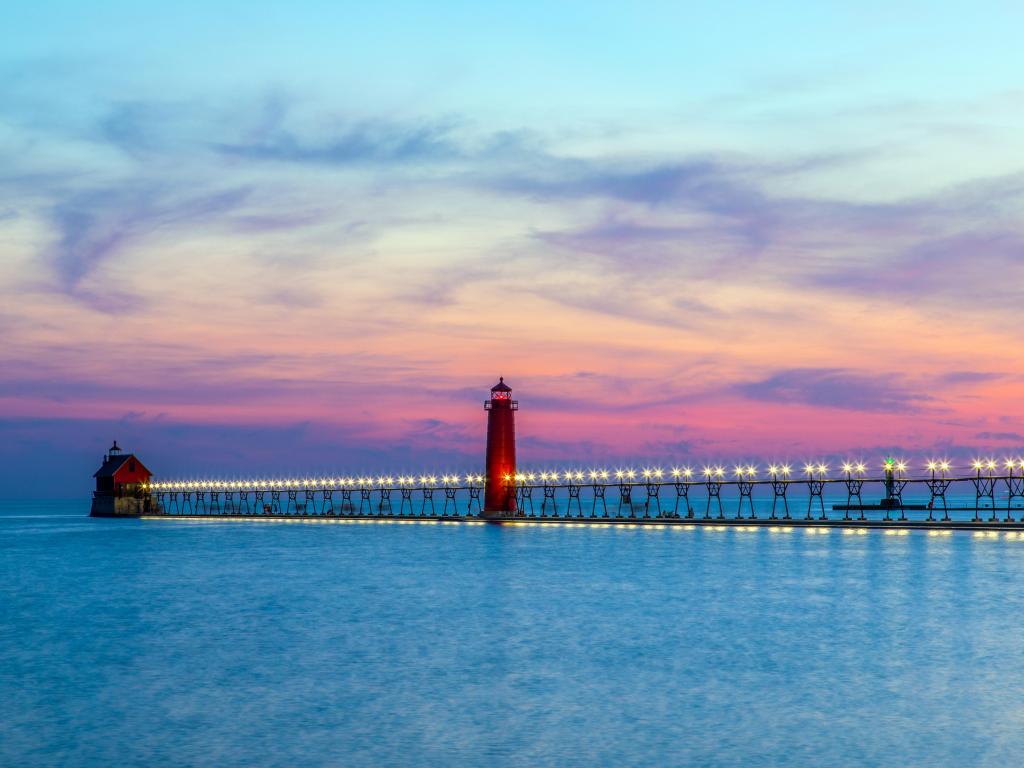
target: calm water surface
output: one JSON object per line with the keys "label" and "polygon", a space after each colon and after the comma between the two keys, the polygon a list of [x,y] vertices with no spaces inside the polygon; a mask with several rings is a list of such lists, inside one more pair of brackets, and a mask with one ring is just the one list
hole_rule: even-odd
{"label": "calm water surface", "polygon": [[208,523],[91,520],[80,505],[55,503],[7,504],[0,513],[0,764],[13,766],[294,765],[1021,765],[1024,753],[1024,540],[980,539],[961,533],[946,537],[715,531],[529,528],[453,525]]}

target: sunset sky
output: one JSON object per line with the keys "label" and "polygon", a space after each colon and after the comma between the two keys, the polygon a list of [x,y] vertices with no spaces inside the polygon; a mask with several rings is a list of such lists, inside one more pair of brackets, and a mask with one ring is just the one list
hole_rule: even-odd
{"label": "sunset sky", "polygon": [[138,2],[39,0],[5,6],[0,42],[0,453],[7,487],[43,482],[56,492],[80,492],[113,437],[166,477],[264,472],[465,470],[482,467],[486,391],[503,374],[519,401],[520,462],[534,467],[853,457],[874,461],[892,450],[914,457],[1024,454],[1022,305],[1024,277],[1024,4],[1007,2],[709,3],[655,2]]}

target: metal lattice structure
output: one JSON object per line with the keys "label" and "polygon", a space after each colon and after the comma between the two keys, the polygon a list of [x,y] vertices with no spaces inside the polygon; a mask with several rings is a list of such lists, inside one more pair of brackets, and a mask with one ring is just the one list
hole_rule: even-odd
{"label": "metal lattice structure", "polygon": [[[754,467],[737,467],[734,480],[720,468],[706,468],[700,475],[688,470],[601,471],[523,473],[505,479],[508,493],[516,500],[515,511],[499,520],[648,521],[710,523],[757,522],[761,524],[888,523],[1024,525],[1024,465],[1007,464],[1001,472],[992,461],[974,463],[974,473],[952,477],[947,463],[930,462],[925,476],[910,477],[905,464],[887,460],[882,475],[869,477],[863,465],[844,464],[840,477],[829,477],[825,464],[806,464],[802,477],[792,477],[789,467],[772,465],[761,478]],[[149,516],[202,518],[481,519],[485,480],[483,474],[347,478],[154,481],[139,488],[145,498]],[[790,516],[789,501],[796,496],[806,500],[806,514],[799,520]],[[605,496],[609,487],[617,490],[617,505],[610,507]],[[736,511],[734,517],[726,517],[726,500]],[[539,508],[534,504],[533,491],[542,493]],[[443,493],[443,505],[435,504],[437,492]],[[674,492],[674,503],[661,495]],[[878,503],[869,502],[872,494],[878,495]]]}

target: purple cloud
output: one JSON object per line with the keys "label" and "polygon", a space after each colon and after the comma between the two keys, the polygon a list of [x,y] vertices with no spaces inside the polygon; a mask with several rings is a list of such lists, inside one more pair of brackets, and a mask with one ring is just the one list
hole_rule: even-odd
{"label": "purple cloud", "polygon": [[52,212],[52,218],[59,232],[59,238],[51,253],[61,287],[73,295],[83,279],[99,264],[129,244],[166,227],[214,219],[236,208],[249,196],[249,188],[235,188],[199,195],[182,195],[180,190],[152,183],[130,183],[122,186],[84,191],[70,196],[56,204]]}
{"label": "purple cloud", "polygon": [[463,150],[451,136],[453,126],[446,124],[411,125],[369,121],[343,127],[324,139],[318,140],[301,137],[294,132],[281,128],[256,141],[215,143],[212,147],[224,156],[249,160],[328,165],[348,165],[364,163],[399,163],[445,161],[457,159],[463,156]]}
{"label": "purple cloud", "polygon": [[991,372],[957,371],[953,371],[940,375],[941,382],[952,385],[980,383],[1004,378],[1007,375],[1003,373]]}
{"label": "purple cloud", "polygon": [[910,390],[894,376],[869,376],[837,368],[796,368],[779,371],[763,379],[735,385],[733,391],[749,399],[777,403],[794,403],[859,411],[892,412],[913,412],[920,409],[920,404],[933,399],[926,394]]}
{"label": "purple cloud", "polygon": [[981,440],[1004,441],[1016,442],[1020,443],[1024,442],[1024,435],[1017,432],[992,432],[986,431],[975,434],[975,438]]}
{"label": "purple cloud", "polygon": [[892,296],[919,296],[944,297],[953,302],[967,306],[1015,305],[1020,302],[1018,286],[1024,281],[1024,233],[1013,231],[987,231],[979,229],[935,238],[925,238],[910,247],[892,249],[884,262],[852,268],[839,267],[813,276],[814,283],[838,290]]}

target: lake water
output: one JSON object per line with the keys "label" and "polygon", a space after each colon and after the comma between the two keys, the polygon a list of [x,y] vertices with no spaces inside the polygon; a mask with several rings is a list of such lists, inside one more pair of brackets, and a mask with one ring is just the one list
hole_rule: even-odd
{"label": "lake water", "polygon": [[946,536],[711,530],[425,525],[92,520],[83,503],[7,503],[0,514],[0,764],[7,766],[306,765],[725,765],[1020,765],[1024,757],[1024,540],[956,533]]}

